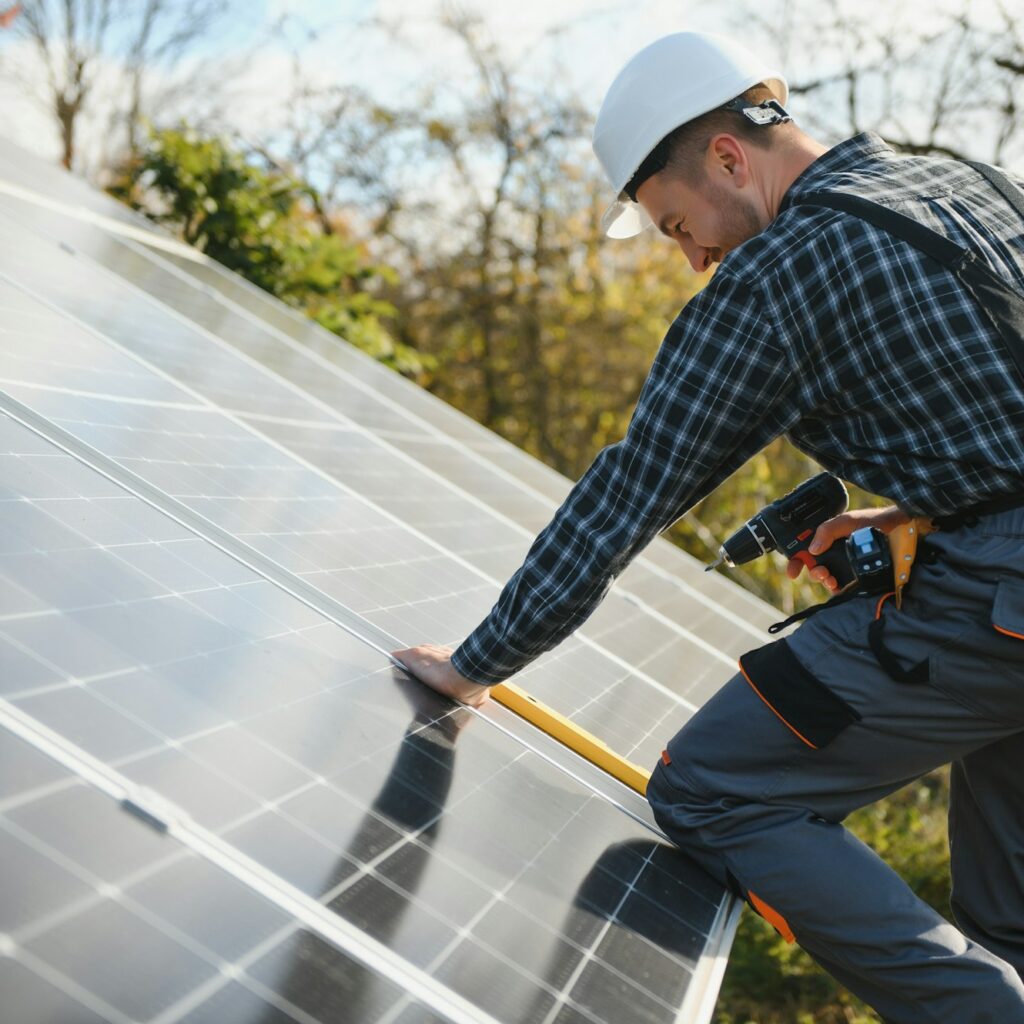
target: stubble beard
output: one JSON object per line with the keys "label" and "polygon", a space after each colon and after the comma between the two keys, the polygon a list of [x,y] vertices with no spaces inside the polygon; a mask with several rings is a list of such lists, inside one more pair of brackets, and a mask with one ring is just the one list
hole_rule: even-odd
{"label": "stubble beard", "polygon": [[720,244],[710,249],[711,257],[714,262],[721,262],[725,255],[762,231],[763,226],[753,203],[733,191],[717,184],[712,187],[714,203],[719,213]]}

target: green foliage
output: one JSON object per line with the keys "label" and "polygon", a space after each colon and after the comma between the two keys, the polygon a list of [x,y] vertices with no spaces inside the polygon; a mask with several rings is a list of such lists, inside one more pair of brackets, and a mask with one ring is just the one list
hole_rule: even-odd
{"label": "green foliage", "polygon": [[322,213],[315,189],[281,170],[259,166],[253,158],[215,138],[203,138],[187,127],[171,130],[149,130],[147,145],[119,167],[111,191],[158,222],[178,230],[184,241],[311,317],[331,331],[393,368],[417,379],[434,367],[434,361],[393,337],[384,324],[396,314],[393,305],[373,293],[381,285],[396,281],[392,268],[370,262],[364,248],[350,239],[343,223]]}

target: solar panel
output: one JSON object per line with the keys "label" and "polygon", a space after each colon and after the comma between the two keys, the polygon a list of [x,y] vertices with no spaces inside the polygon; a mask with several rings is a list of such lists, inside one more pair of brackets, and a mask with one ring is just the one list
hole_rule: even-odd
{"label": "solar panel", "polygon": [[[138,1019],[191,1020],[700,1020],[708,1017],[736,909],[719,888],[660,838],[645,801],[493,702],[480,711],[458,709],[389,666],[384,651],[426,639],[455,644],[480,620],[567,488],[567,482],[385,369],[215,267],[147,246],[0,191],[0,382],[4,420],[0,629],[3,724],[70,771],[75,790],[99,789],[135,832],[155,832],[289,918],[290,930],[259,962],[238,960],[216,986],[182,981],[186,995]],[[734,668],[734,655],[758,643],[774,612],[658,540],[581,631],[520,674],[524,686],[635,761],[651,764],[667,738]],[[108,999],[92,955],[69,965],[56,952],[25,969],[41,1020],[51,986],[103,1019],[137,1019]],[[21,970],[21,931],[0,917]],[[696,586],[722,592],[730,609],[697,592]],[[198,901],[194,928],[214,925]],[[20,157],[3,148],[0,176]]]}
{"label": "solar panel", "polygon": [[[279,884],[370,935],[405,963],[501,1020],[615,1020],[607,1015],[608,992],[640,1005],[636,1020],[672,1020],[712,930],[721,928],[722,895],[639,818],[646,807],[634,793],[630,816],[545,758],[382,663],[372,647],[10,418],[0,428],[5,459],[1,562],[7,596],[0,632],[4,652],[14,659],[0,711],[4,726],[84,773],[98,788],[123,787],[122,813],[133,839],[122,843],[108,825],[119,806],[72,775],[70,788],[50,779],[4,798],[5,824],[26,831],[60,854],[65,843],[116,903],[140,871],[149,877],[161,828],[179,827],[188,839],[208,835],[257,865],[255,881],[242,871],[231,877],[284,912]],[[97,950],[82,938],[99,934],[100,948],[118,954],[127,943],[146,978],[171,957],[164,941],[128,919],[133,903],[84,914],[75,893],[51,885],[45,901],[29,899],[25,913],[59,917],[46,942],[34,942],[17,909],[3,911],[8,955],[25,953],[33,979],[60,979],[63,993],[114,1019],[201,1019],[176,1015],[175,1006],[194,1010],[217,970],[174,949],[166,987],[127,985],[123,973],[108,979]],[[302,929],[293,921],[287,937],[227,975],[263,984],[316,1017],[314,962],[338,957],[308,906]],[[317,1019],[365,1021],[385,1016],[406,999],[407,977],[372,981],[370,999]],[[196,930],[227,925],[207,921],[203,889],[178,876],[159,891],[187,895]],[[349,989],[363,985],[343,966],[334,968]],[[142,825],[123,809],[125,798],[144,811]],[[170,558],[138,559],[136,549],[163,550]],[[136,786],[161,797],[155,805],[134,795]],[[633,963],[639,954],[645,965],[638,985]]]}
{"label": "solar panel", "polygon": [[30,154],[8,140],[0,137],[0,193],[16,196],[108,230],[112,229],[124,236],[143,239],[147,244],[175,254],[187,261],[193,254],[167,231],[130,207],[89,186],[86,182],[66,173],[62,168]]}
{"label": "solar panel", "polygon": [[[87,394],[78,368],[95,360],[108,367],[112,360],[93,350],[110,346],[86,330],[76,333],[73,348],[81,354],[67,360],[68,341],[26,336],[26,350],[48,356],[37,364],[50,383],[10,379],[9,391],[102,451],[110,453],[164,490],[304,575],[316,574],[319,587],[347,604],[369,598],[374,607],[362,608],[363,616],[394,635],[447,635],[436,631],[454,626],[467,633],[489,608],[488,579],[473,564],[465,547],[451,552],[432,529],[447,530],[453,522],[465,536],[473,531],[480,508],[467,509],[449,494],[408,502],[407,488],[430,488],[432,479],[415,480],[416,468],[381,446],[374,436],[357,429],[333,432],[335,448],[344,455],[332,461],[328,475],[314,463],[302,464],[259,424],[238,413],[232,416],[204,400],[276,408],[289,425],[302,415],[301,394],[235,358],[234,352],[214,348],[206,337],[134,299],[116,283],[57,250],[37,253],[35,242],[23,239],[17,246],[22,270],[70,262],[61,284],[64,309],[82,294],[81,310],[118,340],[132,341],[135,322],[146,316],[146,351],[186,383],[202,385],[204,394],[185,393],[158,408],[140,399],[127,356]],[[677,707],[692,709],[692,703],[673,702],[665,684],[679,686],[672,678],[639,689],[633,701],[647,730]],[[567,708],[578,715],[617,679],[627,661],[615,649],[602,658],[605,684],[590,665],[580,704]],[[365,515],[348,531],[356,543],[343,552],[330,543],[329,534],[352,519],[339,505],[340,493],[356,491]],[[617,729],[608,739],[634,748],[640,738],[625,734],[620,695],[605,703],[593,731]],[[393,538],[374,546],[382,512],[392,520],[394,532],[416,533],[403,544]],[[407,565],[393,580],[352,567],[351,556],[361,559],[355,566]],[[649,623],[654,650],[685,639],[671,631],[658,643],[660,623]],[[662,747],[662,737],[652,737],[643,755],[652,761]],[[692,638],[721,663],[732,666],[728,657]],[[387,485],[399,487],[399,497],[387,499]],[[400,592],[408,586],[417,598],[403,600]],[[637,703],[643,690],[649,691],[646,708]],[[119,381],[128,381],[129,393],[118,394]],[[174,350],[172,358],[162,358],[160,347]],[[509,574],[518,562],[508,557]],[[574,646],[587,645],[585,633]],[[125,316],[113,323],[115,309]],[[320,518],[311,529],[310,515]],[[285,502],[278,495],[296,495]]]}
{"label": "solar panel", "polygon": [[0,917],[7,931],[0,940],[0,980],[6,1020],[20,1022],[180,1021],[185,1022],[374,1020],[401,1004],[428,1014],[427,1005],[409,997],[400,979],[384,970],[374,971],[313,931],[274,901],[182,843],[156,831],[123,812],[119,804],[6,729],[0,731],[0,763],[24,777],[36,775],[22,790],[9,786],[0,809],[0,856],[6,881],[0,896]]}
{"label": "solar panel", "polygon": [[[514,517],[518,506],[508,504],[509,494],[502,488],[500,476],[517,481],[526,492],[557,504],[563,500],[572,482],[355,349],[339,344],[335,337],[239,277],[190,251],[188,260],[171,252],[149,253],[155,267],[178,270],[178,276],[219,300],[222,308],[212,314],[222,327],[226,305],[236,313],[234,330],[221,330],[221,338],[267,363],[311,393],[336,402],[339,378],[346,383],[345,413],[360,424],[380,430],[396,446],[411,453],[428,466],[441,459],[447,479],[456,484],[468,480],[476,497]],[[774,610],[718,576],[701,577],[699,565],[671,544],[656,539],[657,563],[640,556],[618,582],[630,589],[639,585],[638,577],[652,571],[656,577],[685,577],[687,595],[720,610],[738,605],[740,629],[766,624],[775,618]],[[89,191],[76,182],[76,197],[106,215],[137,216],[100,193]],[[144,251],[128,240],[122,245],[91,246],[92,256],[116,268],[127,250]],[[186,289],[183,308],[199,323],[211,306]],[[535,503],[525,524],[534,534],[548,519],[555,504],[537,508]],[[66,220],[50,222],[68,242],[76,226]],[[54,168],[33,168],[41,176],[60,175]],[[77,238],[99,242],[95,231]]]}
{"label": "solar panel", "polygon": [[[448,486],[445,480],[346,415],[356,393],[338,386],[335,403],[313,402],[291,382],[253,361],[240,362],[234,350],[193,326],[148,296],[162,293],[153,280],[146,293],[129,289],[94,265],[46,247],[42,240],[19,249],[18,276],[36,286],[101,332],[198,391],[217,406],[235,412],[245,425],[334,479],[348,482],[378,507],[400,519],[484,578],[464,593],[473,610],[462,623],[463,636],[487,612],[501,584],[519,564],[534,534],[465,491]],[[683,697],[682,707],[690,711],[719,684],[725,667],[734,668],[734,656],[765,636],[739,616],[688,596],[664,575],[648,574],[644,582],[651,606],[631,592],[615,593],[577,635],[573,645],[564,645],[550,658],[563,660],[579,646],[597,646],[611,658],[608,670],[618,676],[627,668],[661,693],[657,704],[640,709],[649,729],[672,708],[662,700],[675,692]],[[571,713],[598,734],[617,727],[619,716],[610,705],[623,703],[596,697],[593,673],[588,671],[588,707],[565,705],[564,683],[537,683],[537,695]],[[182,474],[168,465],[157,467],[147,454],[147,472],[163,474],[158,484],[172,490]],[[142,262],[134,276],[157,275],[159,268],[122,248],[120,260]],[[51,284],[45,269],[61,260],[68,262],[68,271]],[[661,736],[642,750],[626,749],[650,760],[661,748]],[[221,331],[230,335],[232,314],[222,310]],[[631,739],[621,732],[605,737],[621,744]],[[596,687],[598,695],[610,693],[610,679]],[[142,318],[148,326],[143,334],[130,326]],[[304,356],[294,355],[292,360],[305,367]]]}

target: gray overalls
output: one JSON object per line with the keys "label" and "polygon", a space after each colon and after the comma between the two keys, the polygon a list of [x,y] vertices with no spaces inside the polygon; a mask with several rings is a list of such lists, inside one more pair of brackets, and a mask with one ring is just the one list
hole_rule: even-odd
{"label": "gray overalls", "polygon": [[[656,819],[670,838],[893,1024],[967,1024],[1024,1022],[1024,636],[1024,506],[990,511],[978,505],[972,517],[948,516],[942,529],[925,537],[900,609],[880,595],[861,595],[825,605],[790,635],[741,656],[738,671],[668,743],[646,791]],[[924,903],[878,856],[841,826],[844,816],[950,761],[952,765],[949,829],[956,929]],[[803,200],[846,210],[900,236],[948,265],[982,304],[1024,376],[1024,299],[966,251],[922,225],[857,197],[832,195]],[[1024,204],[1005,179],[997,184],[1024,217]]]}

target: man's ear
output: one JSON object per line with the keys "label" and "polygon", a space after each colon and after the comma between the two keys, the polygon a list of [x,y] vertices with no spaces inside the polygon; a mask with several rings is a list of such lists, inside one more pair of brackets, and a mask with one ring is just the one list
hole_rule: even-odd
{"label": "man's ear", "polygon": [[736,137],[727,133],[720,133],[709,140],[708,155],[710,163],[709,170],[719,182],[727,178],[734,187],[743,188],[749,180],[750,168],[746,152]]}

